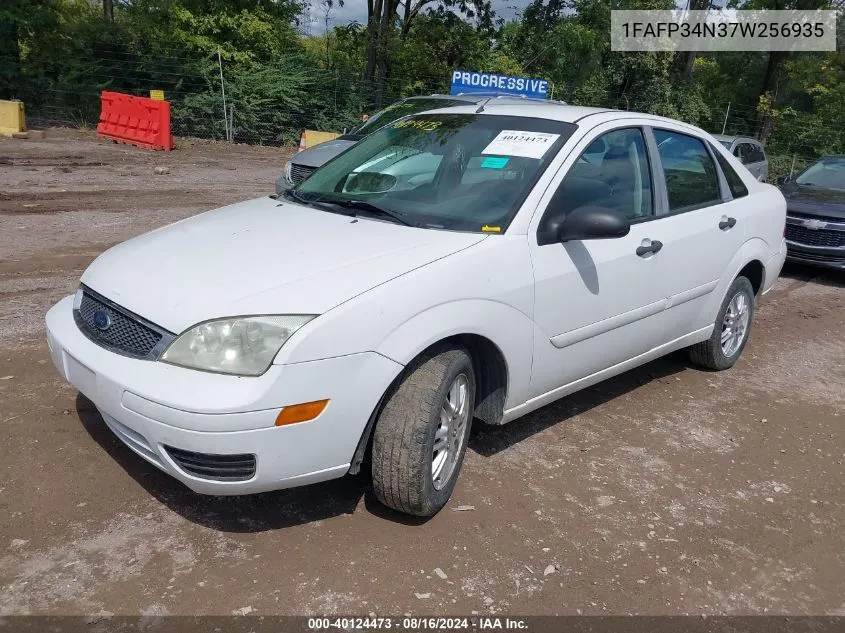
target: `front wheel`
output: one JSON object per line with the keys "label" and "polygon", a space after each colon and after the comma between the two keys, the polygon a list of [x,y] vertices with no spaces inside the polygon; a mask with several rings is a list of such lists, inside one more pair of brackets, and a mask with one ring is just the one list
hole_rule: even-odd
{"label": "front wheel", "polygon": [[472,362],[467,352],[461,349],[449,349],[422,357],[410,366],[400,384],[388,398],[375,427],[372,451],[372,477],[376,497],[385,505],[400,512],[420,516],[433,516],[447,503],[454,489],[465,453],[473,416],[475,396],[475,379]]}
{"label": "front wheel", "polygon": [[728,290],[719,311],[711,337],[707,340],[690,347],[690,357],[693,362],[709,369],[722,370],[732,367],[739,358],[748,340],[755,307],[755,296],[752,284],[746,277],[739,276],[735,279]]}

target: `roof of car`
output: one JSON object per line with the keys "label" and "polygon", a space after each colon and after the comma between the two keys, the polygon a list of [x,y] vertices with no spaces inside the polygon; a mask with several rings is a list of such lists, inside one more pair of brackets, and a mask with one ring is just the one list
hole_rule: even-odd
{"label": "roof of car", "polygon": [[[485,113],[503,115],[536,117],[570,123],[575,123],[585,118],[594,116],[609,120],[628,118],[647,119],[656,123],[667,123],[684,126],[701,134],[700,128],[684,122],[656,115],[606,108],[568,105],[558,102],[527,99],[515,101],[495,99],[482,102]],[[478,112],[478,107],[468,105],[454,106],[436,110],[440,112],[473,113]]]}
{"label": "roof of car", "polygon": [[736,140],[741,140],[747,142],[749,142],[760,145],[760,141],[751,137],[738,135],[713,134],[713,137],[720,141],[727,141],[732,142]]}
{"label": "roof of car", "polygon": [[509,103],[513,104],[534,103],[548,104],[549,103],[564,105],[566,103],[562,101],[534,99],[518,95],[495,92],[474,92],[472,93],[462,93],[455,95],[434,94],[428,95],[419,95],[405,98],[405,100],[431,100],[429,99],[444,100],[463,101],[475,104],[487,100],[493,99],[498,103]]}

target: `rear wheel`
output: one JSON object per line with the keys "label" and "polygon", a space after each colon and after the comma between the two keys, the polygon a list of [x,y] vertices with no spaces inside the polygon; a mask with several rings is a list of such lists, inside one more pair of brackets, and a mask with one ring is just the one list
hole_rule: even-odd
{"label": "rear wheel", "polygon": [[755,305],[755,296],[752,284],[746,277],[741,276],[736,278],[728,290],[718,313],[712,335],[709,339],[690,348],[690,358],[695,363],[710,369],[723,370],[732,367],[739,358],[747,342],[751,327]]}
{"label": "rear wheel", "polygon": [[465,453],[473,416],[475,393],[475,379],[471,358],[463,349],[447,349],[422,357],[408,368],[404,378],[388,399],[376,423],[372,451],[372,478],[377,497],[385,505],[398,511],[419,516],[433,516],[447,503],[454,489]]}

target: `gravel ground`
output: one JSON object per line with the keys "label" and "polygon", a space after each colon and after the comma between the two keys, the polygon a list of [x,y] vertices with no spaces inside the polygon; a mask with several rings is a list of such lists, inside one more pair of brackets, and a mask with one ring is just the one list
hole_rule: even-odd
{"label": "gravel ground", "polygon": [[351,477],[305,488],[241,498],[201,498],[149,465],[116,440],[89,403],[58,377],[48,358],[42,316],[55,301],[74,291],[83,268],[103,249],[133,235],[222,204],[270,193],[285,156],[279,149],[184,143],[173,153],[154,153],[97,141],[91,134],[51,131],[43,142],[0,139],[0,418],[0,614],[228,614],[241,609],[258,614],[596,614],[744,614],[845,615],[845,320],[845,275],[790,266],[759,306],[750,342],[741,361],[730,372],[710,373],[689,367],[683,354],[674,354],[562,400],[505,427],[476,429],[456,493],[446,509],[430,521],[416,521],[388,512],[375,501],[364,477]]}

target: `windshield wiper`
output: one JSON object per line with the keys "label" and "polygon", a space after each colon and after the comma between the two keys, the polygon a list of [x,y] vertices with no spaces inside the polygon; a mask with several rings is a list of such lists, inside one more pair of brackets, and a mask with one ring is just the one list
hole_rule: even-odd
{"label": "windshield wiper", "polygon": [[[296,202],[310,206],[318,209],[331,211],[326,205],[332,205],[341,207],[345,209],[356,209],[365,211],[388,218],[397,223],[407,226],[418,226],[406,220],[397,213],[365,201],[351,199],[323,196],[310,200],[298,194],[292,189],[288,189],[282,194],[287,198]],[[343,215],[355,217],[358,215],[353,212],[344,212]]]}
{"label": "windshield wiper", "polygon": [[293,189],[287,189],[281,194],[289,200],[310,206],[316,206],[312,201],[307,199],[300,195]]}
{"label": "windshield wiper", "polygon": [[288,189],[283,194],[287,199],[322,211],[354,217],[354,213],[338,210],[330,205],[339,206],[331,200],[331,205],[327,203],[321,203],[322,198],[312,200],[300,195],[293,189]]}
{"label": "windshield wiper", "polygon": [[361,200],[342,198],[328,197],[324,196],[316,199],[314,202],[321,203],[328,203],[350,209],[356,209],[365,211],[388,218],[397,223],[407,226],[416,226],[402,217],[398,213]]}

